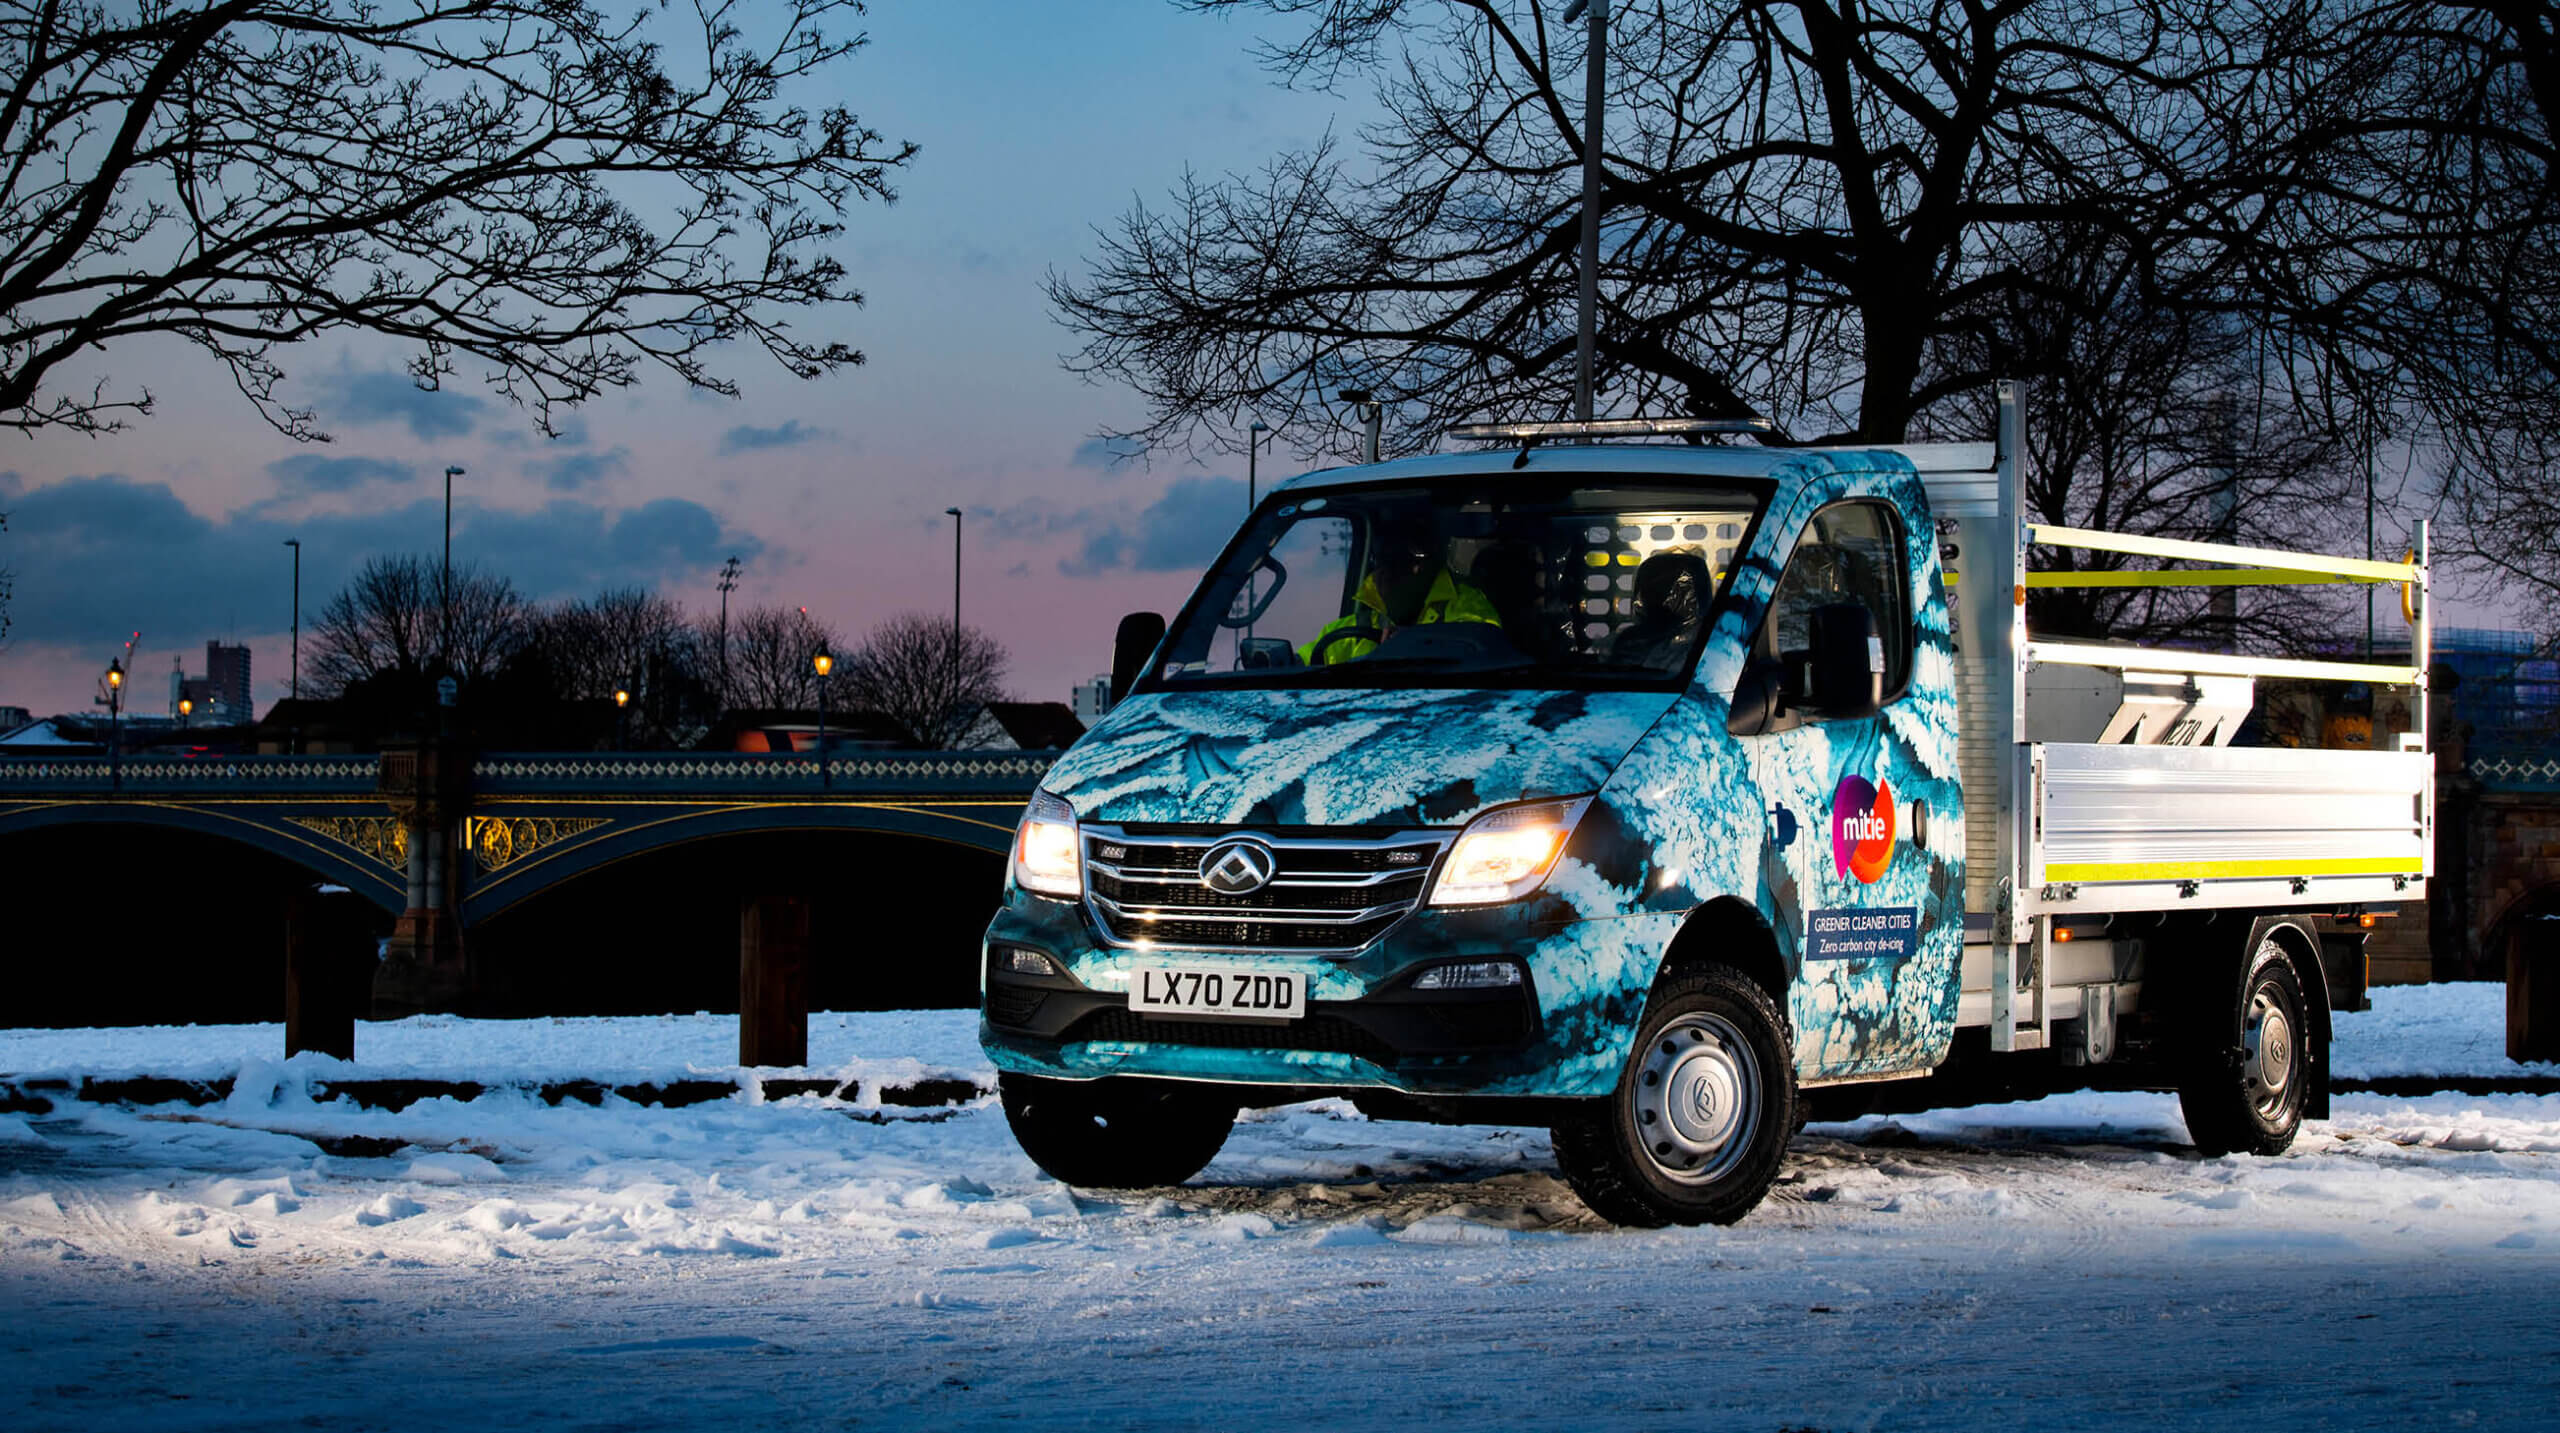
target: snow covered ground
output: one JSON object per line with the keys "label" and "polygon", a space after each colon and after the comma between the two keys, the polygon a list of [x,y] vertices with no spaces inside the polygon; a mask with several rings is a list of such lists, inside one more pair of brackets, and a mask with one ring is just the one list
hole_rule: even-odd
{"label": "snow covered ground", "polygon": [[[2153,1425],[2548,1428],[2560,1387],[2560,1095],[2344,1097],[2284,1158],[2198,1160],[2168,1096],[2095,1094],[1808,1129],[1773,1200],[1736,1229],[1628,1233],[1597,1226],[1556,1178],[1542,1132],[1369,1123],[1336,1101],[1249,1116],[1206,1175],[1183,1188],[1098,1198],[1049,1182],[1017,1152],[991,1106],[915,1110],[822,1100],[554,1107],[516,1091],[373,1112],[307,1098],[308,1079],[340,1073],[658,1079],[730,1068],[732,1020],[473,1022],[431,1019],[359,1028],[359,1065],[277,1060],[275,1026],[149,1031],[0,1031],[0,1072],[240,1074],[225,1104],[0,1115],[0,1404],[9,1429],[328,1426],[821,1427],[1466,1424],[1819,1429],[1971,1428],[2044,1419]],[[2503,1059],[2496,985],[2378,991],[2376,1011],[2341,1021],[2341,1074],[2553,1075]],[[815,1018],[813,1072],[984,1071],[966,1011]]]}

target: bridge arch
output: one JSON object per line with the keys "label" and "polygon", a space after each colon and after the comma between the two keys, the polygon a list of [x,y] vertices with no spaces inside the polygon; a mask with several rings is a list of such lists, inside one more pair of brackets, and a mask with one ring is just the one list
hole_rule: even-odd
{"label": "bridge arch", "polygon": [[804,901],[809,929],[801,990],[811,1010],[948,1007],[974,1001],[981,938],[1001,899],[1003,855],[967,845],[843,823],[820,826],[749,825],[709,831],[689,822],[684,840],[626,841],[618,854],[595,853],[573,872],[563,868],[508,905],[471,919],[465,935],[484,1007],[493,1013],[642,1014],[674,1010],[735,1011],[742,999],[741,922],[748,905],[779,896]]}
{"label": "bridge arch", "polygon": [[136,826],[183,831],[252,848],[291,863],[321,880],[343,886],[388,914],[398,914],[405,904],[405,883],[400,872],[262,811],[240,811],[217,805],[132,799],[109,802],[67,801],[0,807],[0,837],[49,829]]}
{"label": "bridge arch", "polygon": [[[728,837],[813,832],[847,832],[918,840],[1000,856],[1009,849],[1019,812],[1019,802],[955,810],[918,804],[809,803],[730,805],[701,808],[611,808],[613,815],[513,815],[504,808],[482,810],[474,822],[599,822],[592,830],[553,840],[523,855],[509,852],[503,863],[487,869],[487,855],[475,852],[464,858],[484,867],[474,871],[462,903],[465,923],[483,922],[548,889],[641,856]],[[473,833],[495,834],[488,825],[474,824]]]}

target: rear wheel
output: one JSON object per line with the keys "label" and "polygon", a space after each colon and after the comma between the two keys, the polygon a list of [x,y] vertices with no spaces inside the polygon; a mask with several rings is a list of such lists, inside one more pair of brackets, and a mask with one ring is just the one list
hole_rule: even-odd
{"label": "rear wheel", "polygon": [[2250,953],[2245,979],[2238,982],[2215,981],[2216,992],[2238,990],[2236,1007],[2223,995],[2199,1013],[2203,1023],[2190,1047],[2179,1083],[2180,1103],[2196,1148],[2210,1156],[2239,1153],[2273,1156],[2292,1144],[2303,1117],[2316,1048],[2300,973],[2283,942],[2269,932]]}
{"label": "rear wheel", "polygon": [[1792,1046],[1774,1003],[1762,988],[1728,967],[1709,967],[1664,980],[1649,1001],[1644,1023],[1616,1089],[1599,1108],[1552,1131],[1560,1169],[1592,1211],[1615,1223],[1653,1228],[1667,1224],[1734,1223],[1758,1204],[1774,1181],[1797,1118]]}
{"label": "rear wheel", "polygon": [[1199,1172],[1219,1152],[1232,1128],[1238,1105],[1212,1086],[1140,1079],[1062,1080],[1006,1072],[999,1075],[1000,1100],[1010,1128],[1024,1151],[1046,1172],[1069,1185],[1096,1188],[1137,1188],[1181,1183]]}

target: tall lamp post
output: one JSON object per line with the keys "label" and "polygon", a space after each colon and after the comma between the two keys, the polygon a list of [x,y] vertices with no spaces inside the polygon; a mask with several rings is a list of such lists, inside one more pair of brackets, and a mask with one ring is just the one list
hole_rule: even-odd
{"label": "tall lamp post", "polygon": [[[282,542],[292,550],[291,667],[289,694],[298,704],[299,692],[299,572],[301,544],[298,538],[288,538]],[[299,734],[297,726],[291,730],[287,748],[291,754],[299,754]],[[296,719],[298,723],[299,713],[297,708]]]}
{"label": "tall lamp post", "polygon": [[1263,440],[1263,436],[1271,431],[1265,423],[1257,419],[1250,424],[1248,432],[1248,516],[1258,503],[1258,485],[1257,464],[1258,448]]}
{"label": "tall lamp post", "polygon": [[178,704],[178,710],[181,730],[190,727],[193,703],[191,698],[182,697]]}
{"label": "tall lamp post", "polygon": [[112,659],[105,677],[108,690],[107,701],[110,712],[110,740],[109,747],[111,778],[111,788],[120,790],[120,730],[119,723],[122,687],[125,679],[125,671],[120,658]]}
{"label": "tall lamp post", "polygon": [[291,625],[292,630],[290,695],[298,701],[299,693],[298,677],[299,655],[299,572],[301,544],[298,538],[287,538],[282,543],[292,550],[292,602]]}
{"label": "tall lamp post", "polygon": [[1588,25],[1579,302],[1576,344],[1576,419],[1581,422],[1592,422],[1594,402],[1595,317],[1597,294],[1600,211],[1600,174],[1608,0],[1572,0],[1561,14],[1565,25],[1587,15]]}
{"label": "tall lamp post", "polygon": [[955,518],[953,627],[949,649],[950,678],[945,717],[947,731],[944,739],[947,744],[956,744],[960,737],[957,711],[960,693],[962,534],[965,524],[965,515],[957,506],[945,509],[946,514]]}
{"label": "tall lamp post", "polygon": [[442,621],[440,632],[442,655],[450,665],[451,625],[450,584],[452,482],[455,477],[467,474],[464,468],[449,465],[444,471],[443,551],[440,579],[440,598]]}
{"label": "tall lamp post", "polygon": [[616,723],[616,751],[626,749],[627,709],[632,694],[626,684],[616,688],[612,695],[617,710]]}
{"label": "tall lamp post", "polygon": [[812,656],[812,666],[818,679],[819,715],[817,738],[817,752],[822,788],[831,786],[827,748],[828,679],[836,659],[823,641]]}
{"label": "tall lamp post", "polygon": [[[1258,448],[1270,427],[1256,418],[1248,427],[1248,521],[1258,505],[1258,479],[1257,466]],[[1257,584],[1255,574],[1248,571],[1246,598],[1246,608],[1249,614],[1253,609],[1257,596]],[[1244,634],[1249,639],[1254,635],[1249,621]]]}

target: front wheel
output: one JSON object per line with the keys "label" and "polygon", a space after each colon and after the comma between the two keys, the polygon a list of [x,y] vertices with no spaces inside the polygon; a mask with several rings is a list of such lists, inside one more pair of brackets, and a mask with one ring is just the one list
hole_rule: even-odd
{"label": "front wheel", "polygon": [[2319,1057],[2300,974],[2282,942],[2270,933],[2252,951],[2245,980],[2237,983],[2238,1005],[2198,1011],[2202,1028],[2191,1044],[2178,1080],[2181,1105],[2195,1147],[2208,1156],[2242,1153],[2274,1156],[2291,1146],[2304,1115],[2312,1065]]}
{"label": "front wheel", "polygon": [[998,1093],[1008,1124],[1023,1150],[1047,1173],[1069,1185],[1092,1188],[1138,1188],[1177,1184],[1198,1173],[1217,1154],[1231,1131],[1238,1105],[1213,1087],[1169,1081],[1120,1078],[1074,1081],[1000,1072]]}
{"label": "front wheel", "polygon": [[1791,1042],[1774,1002],[1759,986],[1729,967],[1709,967],[1665,980],[1652,995],[1638,1039],[1616,1088],[1598,1109],[1552,1130],[1561,1172],[1588,1207],[1612,1223],[1639,1226],[1736,1222],[1756,1207],[1774,1181],[1795,1124],[1796,1093]]}

